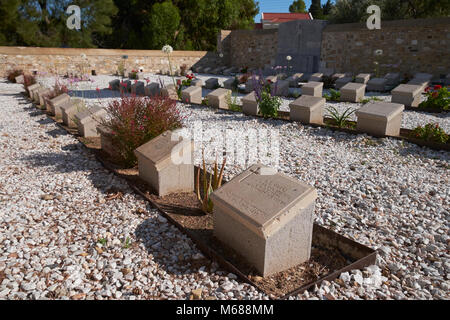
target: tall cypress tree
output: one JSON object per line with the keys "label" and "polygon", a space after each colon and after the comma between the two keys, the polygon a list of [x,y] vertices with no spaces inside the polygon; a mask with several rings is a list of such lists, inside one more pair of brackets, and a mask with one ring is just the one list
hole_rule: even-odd
{"label": "tall cypress tree", "polygon": [[320,19],[323,15],[321,4],[321,1],[319,0],[312,0],[311,5],[309,9],[309,11],[315,20],[316,19]]}

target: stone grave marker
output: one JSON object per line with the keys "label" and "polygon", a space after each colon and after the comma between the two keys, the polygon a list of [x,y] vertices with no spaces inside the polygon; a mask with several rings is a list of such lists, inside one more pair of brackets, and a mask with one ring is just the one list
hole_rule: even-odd
{"label": "stone grave marker", "polygon": [[119,91],[120,87],[120,81],[119,79],[115,79],[109,82],[109,88],[114,91]]}
{"label": "stone grave marker", "polygon": [[401,80],[401,76],[400,73],[387,73],[384,78],[387,80],[386,85],[389,86],[395,86],[399,84]]}
{"label": "stone grave marker", "polygon": [[345,85],[353,80],[353,79],[354,78],[345,76],[345,77],[340,78],[335,81],[335,87],[336,89],[340,89]]}
{"label": "stone grave marker", "polygon": [[259,108],[258,104],[256,100],[255,92],[253,91],[242,98],[242,110],[244,114],[256,116],[259,112]]}
{"label": "stone grave marker", "polygon": [[174,100],[178,100],[178,95],[174,84],[169,84],[162,88],[161,89],[161,96],[166,97],[168,97]]}
{"label": "stone grave marker", "polygon": [[69,100],[70,100],[70,96],[68,94],[64,93],[50,100],[50,104],[49,102],[50,108],[50,114],[55,116],[57,119],[61,119],[62,116],[61,107],[63,105]]}
{"label": "stone grave marker", "polygon": [[36,83],[34,84],[33,84],[29,86],[28,85],[27,91],[28,89],[28,94],[31,100],[33,100],[34,97],[33,96],[34,91],[40,88],[41,87],[40,84]]}
{"label": "stone grave marker", "polygon": [[147,96],[152,96],[160,94],[160,88],[159,84],[155,82],[152,82],[145,86],[144,90],[144,94]]}
{"label": "stone grave marker", "polygon": [[422,91],[422,86],[418,85],[405,84],[401,84],[392,90],[391,93],[392,95],[391,102],[401,104],[410,107],[417,107],[420,102],[420,95]]}
{"label": "stone grave marker", "polygon": [[188,87],[182,91],[182,102],[186,103],[201,104],[202,102],[202,88],[197,86],[190,86]]}
{"label": "stone grave marker", "polygon": [[137,95],[141,96],[145,95],[145,86],[144,82],[140,81],[135,81],[131,86],[131,93]]}
{"label": "stone grave marker", "polygon": [[210,78],[205,81],[205,88],[208,89],[214,90],[219,84],[219,83],[217,78]]}
{"label": "stone grave marker", "polygon": [[323,73],[313,73],[310,77],[308,81],[309,82],[318,82],[322,81]]}
{"label": "stone grave marker", "polygon": [[272,83],[271,86],[272,90],[275,90],[274,94],[277,96],[288,96],[289,92],[289,81],[285,80],[277,80],[276,83]]}
{"label": "stone grave marker", "polygon": [[371,78],[367,83],[367,91],[371,91],[384,92],[388,83],[388,79],[384,78]]}
{"label": "stone grave marker", "polygon": [[101,136],[97,129],[101,125],[102,121],[106,118],[107,112],[105,109],[98,106],[93,106],[93,107],[81,111],[75,114],[74,118],[77,125],[78,129],[80,135],[87,138],[97,137]]}
{"label": "stone grave marker", "polygon": [[289,80],[289,87],[292,87],[297,88],[299,86],[299,82],[303,76],[305,74],[301,73],[295,73],[286,79],[288,82]]}
{"label": "stone grave marker", "polygon": [[340,101],[355,102],[359,102],[364,98],[366,85],[362,83],[354,83],[350,82],[343,86],[340,91],[341,93]]}
{"label": "stone grave marker", "polygon": [[306,95],[318,97],[322,97],[323,86],[323,82],[316,82],[310,81],[310,82],[303,84],[301,88],[302,95]]}
{"label": "stone grave marker", "polygon": [[136,149],[135,153],[138,159],[139,177],[148,183],[156,192],[158,196],[164,196],[171,193],[180,192],[192,192],[194,189],[194,168],[193,163],[194,141],[183,138],[179,139],[177,132],[167,131]]}
{"label": "stone grave marker", "polygon": [[227,89],[232,90],[234,89],[233,86],[235,82],[235,79],[234,78],[230,78],[226,80],[223,83],[224,88]]}
{"label": "stone grave marker", "polygon": [[77,128],[78,126],[75,119],[75,115],[80,112],[84,111],[86,108],[85,104],[84,104],[82,99],[69,99],[65,104],[61,105],[60,109],[61,109],[63,123],[70,128]]}
{"label": "stone grave marker", "polygon": [[43,90],[39,90],[38,96],[39,100],[39,104],[41,107],[41,109],[46,109],[46,104],[45,99],[48,94],[52,91],[50,88],[44,88]]}
{"label": "stone grave marker", "polygon": [[264,277],[283,271],[306,261],[310,259],[315,200],[317,196],[316,190],[312,187],[288,176],[260,164],[255,164],[212,193],[211,198],[214,205],[213,213],[214,233],[215,237],[236,251],[250,263]]}
{"label": "stone grave marker", "polygon": [[193,79],[191,82],[191,86],[195,86],[202,87],[203,85],[203,81],[201,79],[195,78],[197,79]]}
{"label": "stone grave marker", "polygon": [[218,88],[207,95],[208,103],[208,105],[214,108],[224,109],[228,109],[229,107],[227,99],[227,95],[231,95],[231,90],[222,88]]}
{"label": "stone grave marker", "polygon": [[370,80],[371,74],[365,73],[359,73],[355,78],[355,83],[357,83],[368,84],[366,83]]}
{"label": "stone grave marker", "polygon": [[290,119],[294,121],[298,121],[305,124],[315,123],[316,124],[323,124],[323,110],[325,105],[326,99],[319,97],[303,95],[297,99],[289,104],[290,110]]}
{"label": "stone grave marker", "polygon": [[24,84],[24,76],[23,74],[18,76],[15,78],[16,83],[19,84]]}
{"label": "stone grave marker", "polygon": [[404,105],[395,103],[383,102],[370,102],[365,105],[356,111],[357,121],[357,130],[366,133],[377,136],[382,136],[387,135],[398,136],[400,132],[402,113],[404,109]]}

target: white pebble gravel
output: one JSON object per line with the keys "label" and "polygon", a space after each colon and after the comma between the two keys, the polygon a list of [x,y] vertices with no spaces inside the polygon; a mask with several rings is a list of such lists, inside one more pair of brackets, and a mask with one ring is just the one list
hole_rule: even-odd
{"label": "white pebble gravel", "polygon": [[[270,298],[232,275],[215,267],[191,270],[184,260],[203,258],[192,242],[138,196],[134,194],[124,181],[105,170],[83,147],[75,138],[67,134],[21,96],[22,86],[1,81],[0,86],[0,106],[2,110],[0,121],[0,280],[0,299],[149,299],[154,298],[187,299],[194,289],[203,288],[203,297],[211,296],[220,299],[266,299]],[[251,129],[277,129],[281,138],[279,170],[317,188],[318,194],[314,221],[364,245],[380,249],[376,265],[342,274],[339,278],[292,298],[302,299],[448,299],[450,283],[449,235],[450,157],[448,152],[438,152],[394,139],[376,139],[363,134],[353,135],[276,120],[264,120],[202,107],[193,107],[178,103],[188,126],[198,120],[208,124],[204,129],[232,129],[245,132]],[[405,117],[411,127],[424,120],[422,113],[406,111]],[[226,164],[226,177],[231,178],[246,168],[238,164]],[[96,76],[91,86],[105,88],[113,76]],[[109,90],[102,90],[103,97],[95,98],[85,97],[88,104],[107,103]],[[107,191],[112,188],[122,190],[124,197],[106,201]],[[449,121],[444,115],[426,115],[448,129]],[[212,150],[218,142],[211,138],[206,145]],[[200,164],[201,154],[197,149],[195,161]],[[52,79],[43,77],[42,83],[52,84]],[[130,247],[123,246],[128,236],[131,240]],[[235,147],[245,148],[245,140]]]}

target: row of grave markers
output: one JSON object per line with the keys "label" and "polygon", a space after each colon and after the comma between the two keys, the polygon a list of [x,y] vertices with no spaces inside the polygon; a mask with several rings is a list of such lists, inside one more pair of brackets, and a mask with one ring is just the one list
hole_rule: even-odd
{"label": "row of grave markers", "polygon": [[[317,192],[315,188],[261,164],[254,164],[210,195],[214,205],[213,213],[214,235],[221,241],[244,257],[264,277],[289,269],[310,259],[311,249],[314,211]],[[171,161],[174,148],[182,158],[184,153],[189,153],[192,160],[194,152],[194,141],[183,137],[176,132],[167,131],[136,149],[135,153],[138,159],[139,176],[153,188],[158,196],[164,196],[172,193],[187,192],[194,192],[194,163],[180,163]],[[37,83],[28,87],[29,96],[35,104],[57,118],[62,120],[68,127],[77,127],[81,136],[87,137],[98,136],[100,131],[102,149],[108,153],[114,152],[111,144],[103,139],[106,135],[101,134],[105,128],[100,124],[106,113],[104,109],[96,107],[88,109],[82,106],[82,100],[72,98],[65,93],[47,101],[43,96],[46,90]]]}

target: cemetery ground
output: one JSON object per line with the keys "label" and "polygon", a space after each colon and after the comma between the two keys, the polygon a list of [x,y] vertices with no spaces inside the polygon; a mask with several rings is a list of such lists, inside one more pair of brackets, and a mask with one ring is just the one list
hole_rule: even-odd
{"label": "cemetery ground", "polygon": [[[66,132],[24,98],[22,85],[8,83],[3,80],[0,84],[0,104],[2,112],[0,119],[0,299],[150,299],[165,298],[184,299],[194,297],[225,299],[265,299],[270,298],[205,258],[190,240],[130,189],[126,182],[108,171],[84,147],[77,139]],[[448,213],[450,196],[449,179],[450,158],[448,151],[436,151],[392,138],[376,138],[363,134],[356,135],[290,122],[249,117],[242,114],[214,110],[204,106],[191,106],[179,102],[178,107],[185,117],[186,126],[200,120],[204,129],[232,129],[243,132],[252,129],[278,129],[280,137],[280,161],[277,169],[316,188],[318,193],[315,211],[315,222],[340,234],[379,251],[376,265],[342,274],[336,279],[292,298],[302,299],[448,299],[450,280]],[[89,91],[79,90],[78,95],[90,106],[118,99],[117,93],[104,89],[114,77],[96,75]],[[450,131],[448,113],[433,114],[404,110],[402,127],[411,129],[429,122],[438,122],[446,132]],[[225,178],[230,179],[247,168],[236,164],[226,164]],[[339,108],[359,108],[361,104],[331,103]],[[212,139],[204,144],[211,149],[221,141]],[[53,86],[54,78],[38,79],[48,86]],[[195,164],[201,164],[201,151],[195,150]],[[245,148],[245,141],[238,141],[237,148]],[[286,110],[289,99],[285,99],[282,108]],[[379,99],[388,99],[387,95],[378,95]],[[151,81],[157,81],[157,77],[151,75]]]}

